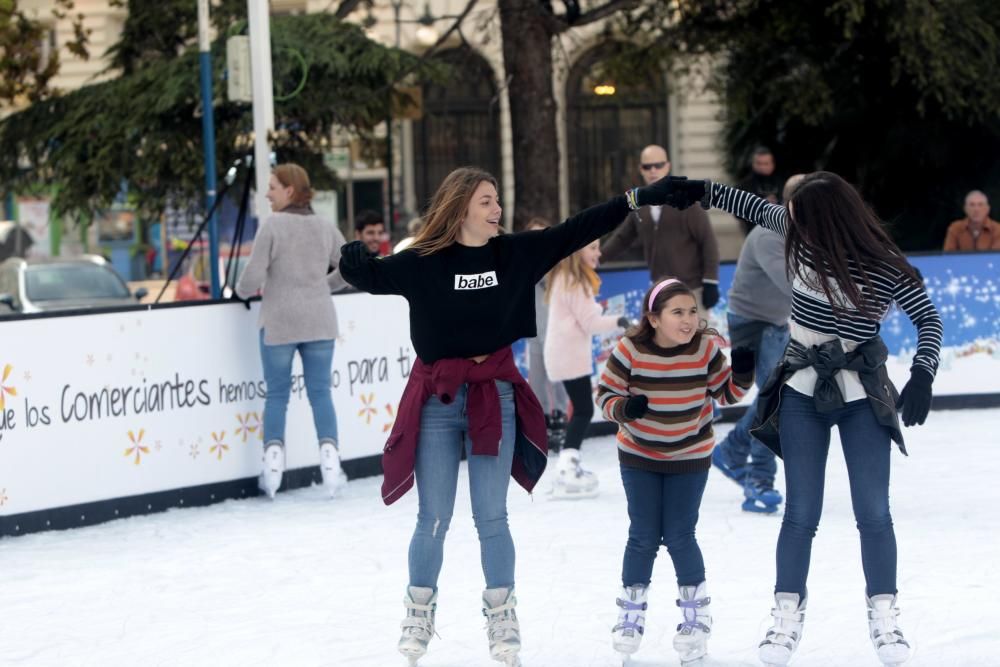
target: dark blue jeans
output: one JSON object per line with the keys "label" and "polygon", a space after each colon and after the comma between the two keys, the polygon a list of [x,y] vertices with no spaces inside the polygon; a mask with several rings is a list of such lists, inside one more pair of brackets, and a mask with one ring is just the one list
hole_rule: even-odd
{"label": "dark blue jeans", "polygon": [[860,536],[863,569],[869,596],[896,593],[897,549],[888,499],[891,443],[888,430],[878,423],[867,399],[852,401],[832,413],[822,414],[817,411],[812,398],[786,386],[781,389],[780,418],[780,435],[786,483],[786,508],[777,546],[777,574],[775,591],[805,594],[812,544],[822,512],[826,461],[829,449],[831,428],[836,425],[839,431],[848,473],[853,509]]}
{"label": "dark blue jeans", "polygon": [[622,582],[625,587],[638,584],[649,585],[653,566],[660,545],[665,545],[673,562],[678,586],[694,586],[705,580],[704,561],[695,536],[699,510],[709,471],[671,474],[653,472],[622,466],[621,473],[626,494],[630,521],[629,534],[623,561]]}
{"label": "dark blue jeans", "polygon": [[[756,412],[756,398],[718,447],[721,456],[727,467],[740,474],[749,476],[749,481],[756,484],[763,483],[773,486],[777,468],[774,454],[765,446],[750,434],[749,429],[752,425]],[[787,324],[782,326],[764,323],[728,313],[729,336],[733,347],[747,346],[754,350],[756,357],[755,382],[759,390],[763,386],[771,372],[781,359],[789,339],[789,328]]]}

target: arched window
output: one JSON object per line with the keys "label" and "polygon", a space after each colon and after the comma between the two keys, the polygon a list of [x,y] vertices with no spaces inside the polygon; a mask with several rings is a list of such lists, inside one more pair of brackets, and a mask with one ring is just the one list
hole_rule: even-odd
{"label": "arched window", "polygon": [[615,50],[614,42],[596,47],[582,56],[570,70],[567,86],[567,153],[569,169],[569,199],[571,211],[578,211],[641,183],[638,165],[640,150],[650,143],[659,143],[669,150],[667,95],[664,77],[657,71],[642,85],[620,84],[603,74],[601,65]]}
{"label": "arched window", "polygon": [[501,178],[499,107],[492,68],[484,58],[467,47],[448,50],[435,57],[452,67],[446,82],[425,85],[423,92],[423,116],[414,126],[415,188],[418,208],[423,212],[443,179],[452,170],[461,166],[478,166]]}

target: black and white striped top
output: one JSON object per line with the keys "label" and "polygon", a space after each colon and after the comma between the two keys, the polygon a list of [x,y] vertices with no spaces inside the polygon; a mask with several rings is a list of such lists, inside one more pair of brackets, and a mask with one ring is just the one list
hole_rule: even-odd
{"label": "black and white striped top", "polygon": [[[943,332],[943,326],[939,314],[922,286],[914,285],[912,280],[904,280],[902,274],[894,267],[886,265],[879,271],[865,271],[874,288],[874,295],[864,286],[860,271],[852,261],[848,266],[863,295],[877,305],[877,310],[884,316],[894,300],[917,328],[918,336],[917,348],[911,368],[921,367],[934,375],[938,366]],[[824,293],[809,288],[801,278],[793,275],[792,321],[804,329],[820,334],[836,337],[859,344],[879,334],[881,318],[877,320],[860,315],[845,298],[842,310],[856,311],[848,314],[836,313]],[[788,222],[787,209],[783,206],[772,204],[753,194],[714,182],[711,188],[711,205],[785,236]],[[808,248],[804,248],[803,266],[808,270],[813,269]]]}

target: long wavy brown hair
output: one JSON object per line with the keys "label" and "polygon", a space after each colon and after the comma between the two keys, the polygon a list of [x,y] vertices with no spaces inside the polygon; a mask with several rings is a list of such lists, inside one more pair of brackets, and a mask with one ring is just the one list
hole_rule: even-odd
{"label": "long wavy brown hair", "polygon": [[[893,268],[907,281],[920,285],[922,281],[915,270],[883,227],[882,222],[851,185],[834,173],[821,171],[808,174],[796,188],[788,204],[790,221],[786,234],[786,269],[789,275],[797,275],[811,289],[824,294],[837,314],[848,314],[851,306],[862,315],[871,319],[880,319],[884,315],[870,296],[874,295],[873,274],[892,281],[898,280]],[[860,286],[850,274],[852,265],[861,278]]]}
{"label": "long wavy brown hair", "polygon": [[462,167],[452,171],[443,181],[432,198],[431,204],[423,218],[424,224],[410,248],[421,255],[428,255],[439,251],[452,244],[457,240],[462,223],[467,213],[469,204],[477,187],[483,182],[491,183],[497,189],[497,182],[494,176],[484,170],[474,167]]}

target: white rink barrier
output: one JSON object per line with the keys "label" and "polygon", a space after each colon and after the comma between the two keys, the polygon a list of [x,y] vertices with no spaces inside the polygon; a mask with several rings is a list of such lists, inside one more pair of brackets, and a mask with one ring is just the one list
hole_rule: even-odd
{"label": "white rink barrier", "polygon": [[[249,311],[236,302],[1,320],[0,371],[0,535],[16,535],[37,530],[85,525],[128,515],[255,494],[262,449],[263,382],[257,324],[259,301]],[[409,339],[408,307],[402,298],[350,294],[334,296],[341,330],[335,349],[332,378],[342,458],[351,477],[379,473],[379,457],[414,357]],[[318,477],[318,446],[297,354],[286,431],[288,486],[301,486]]]}

